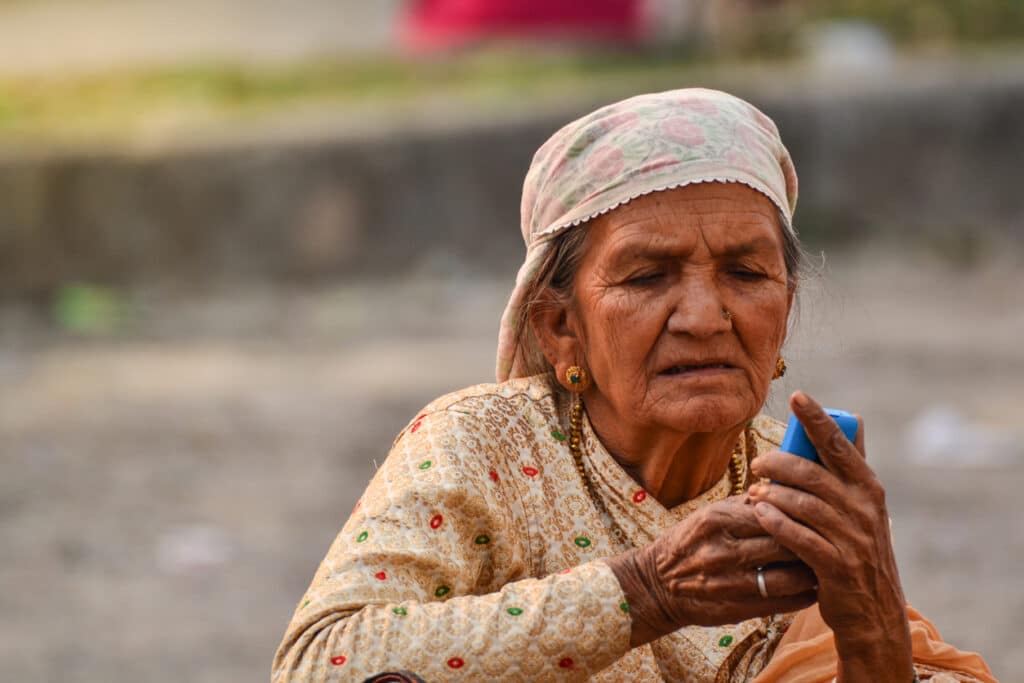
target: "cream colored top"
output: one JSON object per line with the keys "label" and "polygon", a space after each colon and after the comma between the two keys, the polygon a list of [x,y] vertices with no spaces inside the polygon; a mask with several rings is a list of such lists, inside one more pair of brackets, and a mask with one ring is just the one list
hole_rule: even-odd
{"label": "cream colored top", "polygon": [[[383,671],[408,670],[428,681],[748,681],[765,667],[793,615],[755,619],[727,626],[685,628],[631,651],[629,607],[612,571],[599,560],[645,544],[701,507],[728,496],[729,474],[698,498],[668,510],[629,477],[584,424],[584,464],[598,501],[590,496],[568,450],[568,396],[540,376],[466,389],[432,401],[401,433],[335,541],[296,610],[273,664],[273,681],[358,681]],[[745,466],[761,450],[778,447],[783,425],[765,416],[754,420]]]}

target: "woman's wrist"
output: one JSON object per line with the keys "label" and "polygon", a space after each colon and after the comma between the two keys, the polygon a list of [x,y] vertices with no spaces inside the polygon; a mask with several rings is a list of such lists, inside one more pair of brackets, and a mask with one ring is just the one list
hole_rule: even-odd
{"label": "woman's wrist", "polygon": [[634,549],[613,557],[602,560],[609,566],[616,577],[625,596],[632,622],[632,629],[630,643],[631,648],[639,647],[677,629],[678,627],[657,597],[657,577],[653,575],[653,561],[643,549]]}
{"label": "woman's wrist", "polygon": [[863,682],[880,683],[909,683],[915,680],[915,676],[909,632],[903,637],[893,638],[883,632],[883,636],[855,642],[837,637],[836,642],[839,664],[836,679],[837,683],[859,683]]}

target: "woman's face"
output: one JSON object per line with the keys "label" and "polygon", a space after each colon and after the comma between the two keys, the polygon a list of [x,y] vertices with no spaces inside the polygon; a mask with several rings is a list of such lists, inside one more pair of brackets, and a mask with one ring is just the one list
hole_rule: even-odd
{"label": "woman's face", "polygon": [[777,209],[764,195],[739,183],[702,183],[640,197],[594,220],[589,229],[588,244],[574,282],[574,301],[564,322],[579,341],[579,348],[569,351],[582,359],[594,382],[585,395],[589,411],[635,428],[684,432],[710,432],[742,425],[763,407],[785,333],[794,290],[789,286]]}

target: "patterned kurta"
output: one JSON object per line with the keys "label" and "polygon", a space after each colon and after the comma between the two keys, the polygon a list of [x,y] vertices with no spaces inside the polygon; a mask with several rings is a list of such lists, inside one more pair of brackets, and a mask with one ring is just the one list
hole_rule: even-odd
{"label": "patterned kurta", "polygon": [[[750,681],[766,664],[792,618],[790,614],[713,627],[687,627],[631,651],[629,606],[611,569],[600,560],[643,545],[696,510],[730,494],[729,474],[698,498],[667,510],[632,479],[600,444],[585,419],[583,429],[584,464],[593,496],[576,470],[568,446],[568,395],[540,376],[466,389],[433,401],[403,430],[325,558],[296,610],[273,664],[274,681],[361,680],[379,672],[406,669],[429,681],[527,680],[662,681]],[[783,425],[760,416],[752,424],[745,465],[760,451],[778,447]]]}

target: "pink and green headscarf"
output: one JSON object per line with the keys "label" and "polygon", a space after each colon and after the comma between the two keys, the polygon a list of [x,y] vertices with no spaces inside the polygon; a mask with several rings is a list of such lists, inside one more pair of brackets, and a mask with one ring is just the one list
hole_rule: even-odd
{"label": "pink and green headscarf", "polygon": [[521,208],[521,229],[528,250],[501,322],[497,358],[498,382],[525,374],[517,339],[522,321],[516,319],[526,293],[559,235],[642,195],[697,183],[716,182],[739,182],[764,194],[777,206],[784,221],[783,230],[792,231],[792,215],[797,201],[797,175],[773,121],[749,103],[726,93],[704,89],[685,89],[642,95],[603,107],[563,127],[537,150],[525,180]]}

